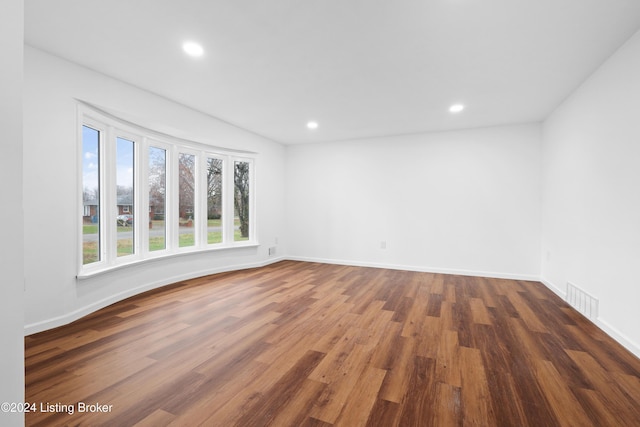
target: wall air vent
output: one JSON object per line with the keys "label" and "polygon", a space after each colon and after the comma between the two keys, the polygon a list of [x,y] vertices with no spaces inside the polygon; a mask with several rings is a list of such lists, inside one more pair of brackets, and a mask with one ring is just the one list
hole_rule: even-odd
{"label": "wall air vent", "polygon": [[576,286],[570,282],[567,282],[566,300],[572,307],[589,319],[595,322],[598,317],[598,307],[599,303],[598,299]]}

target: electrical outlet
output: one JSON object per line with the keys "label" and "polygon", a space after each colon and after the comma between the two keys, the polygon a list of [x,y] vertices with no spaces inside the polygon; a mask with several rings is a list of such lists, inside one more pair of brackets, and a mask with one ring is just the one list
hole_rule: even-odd
{"label": "electrical outlet", "polygon": [[270,247],[268,250],[268,255],[271,256],[276,254],[276,247]]}

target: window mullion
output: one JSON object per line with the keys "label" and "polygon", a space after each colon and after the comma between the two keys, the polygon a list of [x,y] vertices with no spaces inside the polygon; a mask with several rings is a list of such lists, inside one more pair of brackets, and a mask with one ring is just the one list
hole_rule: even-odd
{"label": "window mullion", "polygon": [[116,178],[115,174],[116,164],[116,146],[115,142],[116,134],[113,126],[108,126],[106,133],[105,143],[103,145],[105,151],[104,176],[103,185],[105,198],[102,204],[103,216],[102,227],[105,233],[104,239],[105,245],[105,260],[107,264],[111,264],[115,261],[117,253],[117,225],[115,211],[114,207],[117,199],[116,192]]}
{"label": "window mullion", "polygon": [[[203,144],[163,136],[84,108],[79,108],[79,120],[82,124],[79,133],[79,197],[80,201],[79,276],[90,275],[139,260],[197,250],[214,249],[215,245],[232,246],[236,243],[255,243],[256,228],[254,159],[224,150],[218,152]],[[235,241],[235,161],[249,166],[249,202],[243,205],[249,207],[249,236]],[[122,214],[133,215],[133,229],[119,233],[118,218]],[[216,232],[209,236],[209,214],[217,220],[212,222]],[[184,233],[181,247],[180,232]],[[164,217],[164,230],[160,229]],[[215,176],[209,176],[209,168]]]}
{"label": "window mullion", "polygon": [[257,224],[256,217],[257,219],[256,210],[256,178],[255,180],[256,173],[256,169],[255,160],[249,160],[250,170],[249,189],[250,193],[249,202],[249,241],[255,241],[257,234],[257,229],[256,231]]}
{"label": "window mullion", "polygon": [[199,247],[203,245],[202,234],[202,226],[203,220],[202,215],[199,215],[201,206],[201,198],[200,194],[202,186],[200,176],[202,173],[201,162],[201,153],[192,153],[195,157],[194,162],[194,179],[193,202],[193,216],[192,214],[194,231],[194,247]]}
{"label": "window mullion", "polygon": [[149,224],[150,218],[149,195],[148,175],[149,175],[148,155],[149,145],[146,137],[142,137],[138,146],[136,167],[139,173],[136,182],[138,186],[137,201],[139,205],[137,208],[139,213],[139,221],[137,224],[138,234],[137,232],[138,242],[137,249],[139,254],[142,258],[146,257],[149,252],[148,248],[149,244]]}
{"label": "window mullion", "polygon": [[133,164],[134,178],[134,197],[133,201],[134,207],[134,253],[136,258],[141,258],[145,240],[142,235],[146,236],[145,229],[148,233],[148,222],[149,218],[148,209],[148,204],[144,204],[145,193],[146,187],[143,182],[143,178],[146,174],[145,163],[143,154],[145,151],[146,144],[144,144],[145,138],[139,136],[134,143],[134,160]]}
{"label": "window mullion", "polygon": [[207,192],[208,188],[207,177],[207,156],[204,152],[200,152],[199,154],[197,182],[198,191],[196,194],[197,203],[198,207],[197,210],[196,221],[199,217],[200,220],[195,222],[198,224],[198,241],[200,247],[206,247],[208,243],[208,231]]}
{"label": "window mullion", "polygon": [[234,185],[234,158],[227,157],[224,167],[224,173],[225,179],[223,183],[225,190],[223,195],[225,204],[224,227],[224,242],[231,245],[234,241],[235,217],[234,206],[235,206],[234,199],[235,192]]}
{"label": "window mullion", "polygon": [[178,250],[180,239],[180,230],[178,226],[178,220],[180,217],[179,195],[180,191],[178,165],[179,159],[179,147],[175,146],[171,148],[171,160],[170,174],[167,178],[170,185],[167,186],[171,189],[171,196],[167,202],[169,205],[170,219],[169,217],[170,245],[171,251],[174,252]]}

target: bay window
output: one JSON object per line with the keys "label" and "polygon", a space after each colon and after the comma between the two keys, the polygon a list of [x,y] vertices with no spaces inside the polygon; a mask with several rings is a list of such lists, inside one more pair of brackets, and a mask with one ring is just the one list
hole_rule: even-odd
{"label": "bay window", "polygon": [[253,159],[243,154],[241,158],[232,150],[217,149],[213,151],[210,146],[165,135],[125,122],[89,108],[82,108],[79,117],[81,122],[79,135],[80,171],[80,265],[78,277],[84,277],[119,266],[154,258],[187,252],[255,245],[254,184]]}

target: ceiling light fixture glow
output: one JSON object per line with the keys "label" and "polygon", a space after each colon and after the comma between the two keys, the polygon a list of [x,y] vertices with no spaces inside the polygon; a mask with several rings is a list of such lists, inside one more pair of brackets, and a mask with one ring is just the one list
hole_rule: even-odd
{"label": "ceiling light fixture glow", "polygon": [[307,124],[307,128],[310,129],[317,129],[318,127],[318,123],[314,121],[309,121]]}
{"label": "ceiling light fixture glow", "polygon": [[464,110],[465,106],[462,104],[454,104],[449,108],[449,112],[454,113],[458,113]]}
{"label": "ceiling light fixture glow", "polygon": [[199,57],[203,55],[204,51],[203,47],[199,44],[194,42],[186,42],[183,44],[183,48],[184,52],[193,57]]}

